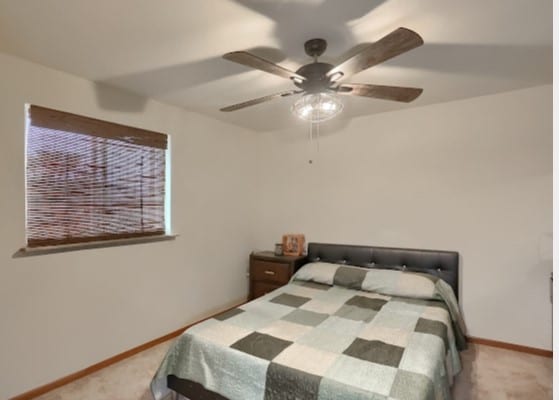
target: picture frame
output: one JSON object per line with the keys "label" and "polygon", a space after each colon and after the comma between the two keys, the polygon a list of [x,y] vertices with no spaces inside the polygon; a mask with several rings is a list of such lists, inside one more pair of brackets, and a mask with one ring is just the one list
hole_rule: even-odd
{"label": "picture frame", "polygon": [[304,234],[285,234],[282,238],[283,254],[289,256],[300,256],[304,254],[305,248],[305,238]]}

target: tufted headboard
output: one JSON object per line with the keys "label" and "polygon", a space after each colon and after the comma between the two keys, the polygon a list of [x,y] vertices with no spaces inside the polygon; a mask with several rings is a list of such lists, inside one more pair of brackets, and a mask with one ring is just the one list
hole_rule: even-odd
{"label": "tufted headboard", "polygon": [[317,243],[308,243],[308,262],[314,262],[318,261],[359,266],[369,268],[393,269],[427,273],[440,277],[452,287],[458,300],[459,289],[458,280],[459,257],[458,252],[430,250],[352,245]]}

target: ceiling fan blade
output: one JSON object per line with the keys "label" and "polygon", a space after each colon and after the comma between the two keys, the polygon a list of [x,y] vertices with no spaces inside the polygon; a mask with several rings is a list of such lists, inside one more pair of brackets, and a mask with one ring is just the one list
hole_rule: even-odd
{"label": "ceiling fan blade", "polygon": [[341,63],[328,72],[327,76],[331,77],[336,74],[342,73],[341,77],[348,77],[410,50],[422,45],[424,43],[422,38],[415,32],[406,28],[401,27],[382,38],[378,41],[370,45],[360,52],[352,56]]}
{"label": "ceiling fan blade", "polygon": [[370,84],[349,83],[340,85],[336,90],[340,94],[353,95],[388,100],[403,102],[410,102],[416,99],[424,90],[420,88],[374,85]]}
{"label": "ceiling fan blade", "polygon": [[276,64],[247,52],[243,51],[236,51],[234,52],[226,53],[223,58],[246,66],[266,72],[285,78],[292,79],[299,79],[302,83],[306,78],[296,73]]}
{"label": "ceiling fan blade", "polygon": [[267,101],[300,93],[303,92],[300,90],[290,90],[258,98],[250,100],[240,103],[225,107],[220,109],[220,111],[227,112],[235,111],[243,108],[259,104]]}

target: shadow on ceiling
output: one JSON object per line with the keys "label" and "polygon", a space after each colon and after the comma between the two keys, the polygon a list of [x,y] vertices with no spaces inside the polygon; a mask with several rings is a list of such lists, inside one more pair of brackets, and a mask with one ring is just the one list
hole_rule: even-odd
{"label": "shadow on ceiling", "polygon": [[[387,0],[354,0],[340,8],[340,0],[324,0],[320,2],[298,2],[283,0],[265,2],[258,0],[232,0],[240,5],[275,21],[274,32],[282,48],[299,48],[301,53],[298,58],[302,61],[308,59],[303,50],[304,41],[316,36],[324,37],[330,42],[353,46],[357,41],[347,23],[366,15]],[[129,104],[124,103],[120,100],[114,101],[106,89],[106,85],[124,88],[133,88],[135,93],[152,97],[171,92],[178,91],[245,72],[249,69],[222,59],[220,55],[208,59],[115,77],[98,82],[96,86],[99,106],[105,109],[130,112],[139,112],[144,110],[146,102],[134,101]],[[231,51],[245,50],[278,64],[286,58],[281,50],[265,47],[258,47],[251,49],[231,49]]]}
{"label": "shadow on ceiling", "polygon": [[[114,93],[106,88],[111,87],[130,89],[140,96],[153,97],[187,89],[210,82],[242,73],[248,69],[236,64],[232,63],[219,56],[193,62],[159,68],[106,79],[95,83],[95,87],[99,106],[104,109],[129,112],[139,112],[144,110],[147,99],[137,99],[125,101],[121,96],[113,99]],[[266,47],[255,47],[247,50],[254,54],[267,59],[275,63],[285,60],[285,56],[277,49]]]}
{"label": "shadow on ceiling", "polygon": [[[418,48],[386,62],[382,66],[426,70],[436,72],[466,75],[482,78],[493,78],[518,82],[518,88],[552,82],[552,46],[481,44],[427,43]],[[340,7],[340,0],[324,0],[320,2],[296,2],[284,0],[271,1],[253,0],[232,0],[240,5],[274,21],[274,33],[280,44],[281,49],[298,49],[299,54],[289,54],[290,58],[305,63],[309,59],[304,53],[302,42],[312,37],[325,37],[329,43],[337,43],[336,48],[350,48],[334,59],[325,57],[320,58],[336,64],[358,52],[371,43],[358,43],[351,29],[350,22],[369,14],[386,0],[353,0],[350,6]],[[145,108],[147,99],[110,88],[115,87],[125,88],[143,96],[154,97],[182,91],[211,82],[244,73],[250,69],[223,59],[218,55],[207,59],[114,77],[96,83],[96,90],[99,106],[105,109],[127,112],[142,112]],[[279,64],[287,58],[282,50],[266,47],[257,47],[250,49],[231,49],[231,51],[244,50]],[[259,112],[259,105],[221,117],[234,123],[245,113]],[[327,126],[324,135],[331,134],[349,123],[349,118],[340,118]],[[218,111],[204,109],[196,104],[191,110],[207,114]],[[377,83],[357,76],[347,81],[362,83]],[[420,100],[429,95],[429,88],[416,81],[416,86],[426,89]],[[402,82],[382,82],[397,86]],[[375,102],[370,103],[374,113]],[[239,97],[238,102],[249,100]],[[419,101],[424,105],[430,102]],[[219,103],[219,107],[228,105]],[[271,126],[266,131],[275,129]]]}
{"label": "shadow on ceiling", "polygon": [[451,74],[459,74],[487,78],[496,78],[526,82],[537,84],[552,83],[552,45],[547,46],[535,45],[500,45],[436,43],[432,44],[428,43],[420,47],[398,57],[387,61],[382,65],[426,70]]}
{"label": "shadow on ceiling", "polygon": [[[328,43],[339,48],[345,48],[355,45],[357,41],[349,23],[369,14],[387,0],[355,0],[343,2],[339,0],[305,1],[282,0],[276,1],[248,0],[232,0],[240,5],[274,21],[274,34],[282,49],[299,49],[297,54],[290,55],[300,61],[308,60],[308,56],[304,52],[303,43],[307,40],[318,37],[326,39]],[[325,61],[329,61],[327,50]]]}
{"label": "shadow on ceiling", "polygon": [[[383,67],[392,67],[418,69],[449,74],[472,76],[481,79],[493,78],[504,81],[517,81],[516,89],[552,83],[552,46],[460,44],[443,43],[427,44],[384,63]],[[140,96],[153,97],[187,89],[213,81],[233,76],[248,71],[245,67],[227,61],[218,56],[205,60],[141,72],[109,79],[95,84],[98,105],[104,109],[126,112],[139,112],[144,111],[146,100]],[[249,49],[256,55],[278,62],[285,58],[279,50],[263,48]],[[340,61],[361,49],[369,43],[362,43],[354,46],[339,58]],[[369,78],[365,79],[356,76],[348,81],[359,83],[379,83]],[[259,105],[235,112],[236,114],[258,112]],[[416,86],[423,87],[425,91],[419,99],[429,96],[429,88],[419,82],[413,82]],[[136,94],[126,93],[114,87],[133,89]],[[203,108],[193,106],[191,110],[206,113]],[[403,82],[381,82],[384,84],[401,85]],[[491,94],[482,91],[477,95]],[[265,130],[274,130],[273,125]],[[249,100],[240,97],[239,101]],[[235,123],[236,117],[230,120]],[[375,104],[371,102],[373,109]]]}

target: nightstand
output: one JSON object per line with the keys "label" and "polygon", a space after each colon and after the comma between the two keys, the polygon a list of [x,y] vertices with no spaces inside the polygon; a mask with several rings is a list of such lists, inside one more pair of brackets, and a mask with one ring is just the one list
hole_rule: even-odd
{"label": "nightstand", "polygon": [[288,283],[291,277],[307,260],[307,256],[277,256],[271,251],[263,251],[261,252],[253,252],[250,256],[250,292],[249,297],[251,300],[264,295]]}

